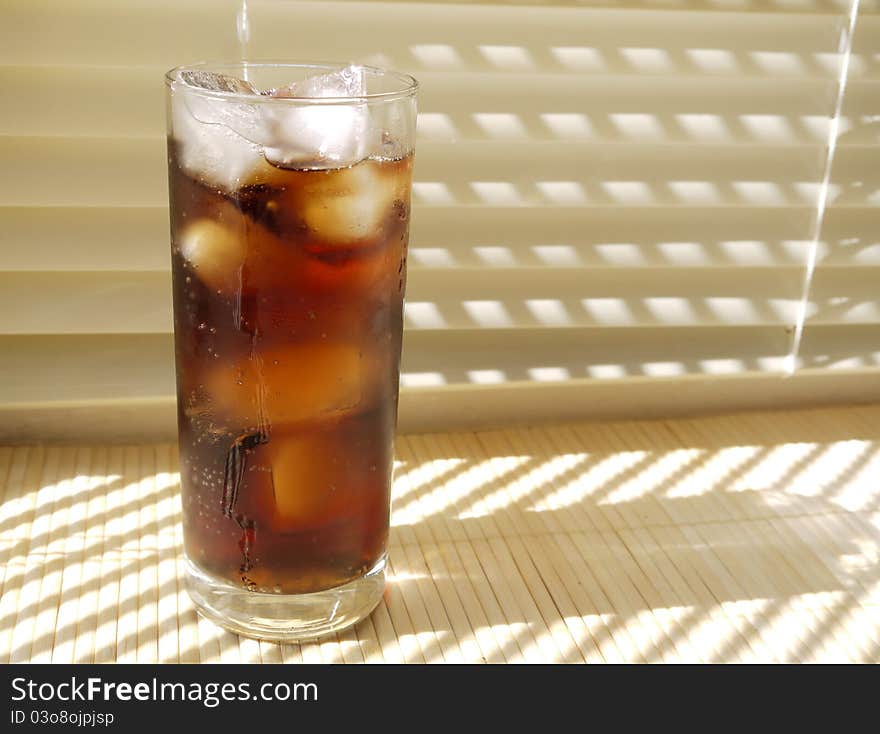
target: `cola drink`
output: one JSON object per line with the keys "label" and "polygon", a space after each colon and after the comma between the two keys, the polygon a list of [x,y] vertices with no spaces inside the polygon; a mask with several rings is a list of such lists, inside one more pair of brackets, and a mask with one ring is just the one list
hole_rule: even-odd
{"label": "cola drink", "polygon": [[[334,129],[326,108],[306,107],[335,138],[326,145],[311,120],[296,115],[296,96],[271,97],[250,83],[215,73],[190,79],[177,72],[177,92],[187,121],[173,125],[168,145],[175,342],[184,541],[193,598],[208,615],[244,634],[277,639],[313,636],[352,623],[378,602],[387,545],[413,161],[411,142],[383,128],[354,145],[344,137],[363,136],[393,115],[371,113],[377,102],[364,92],[345,108],[357,111]],[[277,132],[279,115],[259,110],[259,105],[286,105],[287,138]],[[239,105],[233,113],[213,114],[210,105]],[[384,106],[402,103],[393,97]]]}

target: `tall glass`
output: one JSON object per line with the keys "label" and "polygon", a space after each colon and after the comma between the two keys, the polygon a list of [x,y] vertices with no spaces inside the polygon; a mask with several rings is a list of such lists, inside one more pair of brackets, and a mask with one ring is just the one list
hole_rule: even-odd
{"label": "tall glass", "polygon": [[383,595],[398,390],[417,88],[412,77],[373,68],[243,62],[182,67],[166,74],[174,319],[184,540],[189,594],[203,613],[225,627],[249,636],[279,640],[307,639],[347,627],[370,613]]}

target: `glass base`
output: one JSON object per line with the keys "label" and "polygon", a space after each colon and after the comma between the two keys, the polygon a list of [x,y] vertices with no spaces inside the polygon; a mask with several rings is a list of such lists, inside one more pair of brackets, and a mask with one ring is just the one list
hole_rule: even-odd
{"label": "glass base", "polygon": [[287,595],[251,592],[205,573],[188,559],[186,565],[186,589],[201,613],[220,626],[247,637],[282,642],[291,642],[317,638],[345,629],[369,615],[381,600],[384,591],[386,559],[384,555],[376,565],[362,577],[338,587],[318,592],[296,595]]}

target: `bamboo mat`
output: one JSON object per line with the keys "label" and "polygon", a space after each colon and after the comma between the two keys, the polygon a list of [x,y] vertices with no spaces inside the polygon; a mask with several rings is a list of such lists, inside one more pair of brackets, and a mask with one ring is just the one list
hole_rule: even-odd
{"label": "bamboo mat", "polygon": [[198,617],[181,585],[180,508],[175,448],[169,445],[0,448],[0,660],[46,662],[140,661],[323,662],[880,661],[880,405],[683,420],[567,425],[486,432],[406,436],[399,439],[394,498],[390,577],[384,600],[373,615],[353,629],[321,642],[283,646],[243,639]]}

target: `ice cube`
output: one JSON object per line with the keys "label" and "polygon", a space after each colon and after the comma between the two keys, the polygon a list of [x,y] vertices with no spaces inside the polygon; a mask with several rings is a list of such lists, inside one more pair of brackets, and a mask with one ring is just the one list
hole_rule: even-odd
{"label": "ice cube", "polygon": [[295,277],[300,270],[304,255],[295,248],[283,243],[265,227],[251,219],[230,202],[221,199],[216,201],[206,217],[195,219],[185,225],[175,243],[181,254],[193,268],[196,277],[210,289],[227,296],[262,289],[289,288],[296,282]]}
{"label": "ice cube", "polygon": [[377,360],[365,358],[356,344],[321,340],[293,344],[266,350],[230,363],[219,363],[206,378],[206,390],[213,397],[215,408],[234,424],[250,429],[255,428],[271,430],[275,427],[334,419],[357,410],[369,393],[375,391],[378,380]]}
{"label": "ice cube", "polygon": [[349,245],[376,238],[380,233],[385,219],[391,215],[394,202],[399,193],[396,179],[380,169],[380,164],[369,161],[349,168],[326,172],[323,176],[317,177],[302,188],[301,218],[311,231],[328,244]]}
{"label": "ice cube", "polygon": [[348,98],[361,97],[366,94],[366,79],[364,67],[357,65],[349,65],[340,69],[322,74],[312,76],[283,88],[272,92],[276,96],[319,98]]}
{"label": "ice cube", "polygon": [[311,433],[274,437],[269,446],[276,514],[282,526],[292,529],[299,528],[319,521],[322,516],[335,516],[333,510],[344,492],[333,466],[335,445],[322,433]]}
{"label": "ice cube", "polygon": [[[181,164],[191,174],[228,191],[237,189],[268,161],[280,167],[329,169],[349,166],[366,158],[371,149],[369,110],[364,102],[351,100],[366,95],[365,73],[361,66],[349,66],[342,69],[314,77],[262,94],[249,82],[204,70],[182,71],[172,86],[172,135],[181,145]],[[222,94],[235,94],[225,99]]]}
{"label": "ice cube", "polygon": [[264,133],[268,139],[265,150],[266,159],[277,165],[292,168],[335,168],[349,166],[365,158],[369,151],[369,118],[366,104],[348,100],[366,95],[366,83],[364,69],[359,66],[351,65],[342,69],[313,77],[270,92],[271,97],[317,100],[310,103],[299,101],[288,103],[279,102],[261,106]]}
{"label": "ice cube", "polygon": [[211,289],[228,294],[234,293],[240,284],[241,269],[244,264],[246,253],[245,243],[229,228],[211,219],[199,219],[186,226],[181,235],[178,246],[181,254],[194,269],[198,278]]}
{"label": "ice cube", "polygon": [[179,79],[187,85],[211,91],[226,92],[241,94],[256,94],[260,93],[248,81],[206,70],[184,70],[180,72]]}
{"label": "ice cube", "polygon": [[371,508],[380,504],[375,491],[376,484],[381,482],[380,466],[383,462],[382,450],[376,450],[382,440],[375,440],[376,423],[371,422],[373,434],[366,439],[359,427],[353,430],[351,424],[340,426],[334,425],[316,430],[279,433],[271,437],[266,447],[270,462],[276,519],[280,531],[289,532],[340,521],[355,514],[366,523]]}
{"label": "ice cube", "polygon": [[262,123],[257,106],[237,99],[216,99],[198,90],[213,92],[231,92],[259,96],[255,89],[247,82],[211,72],[199,70],[181,72],[178,81],[173,82],[171,99],[172,137],[180,144],[180,158],[183,168],[193,176],[227,191],[235,191],[261,163],[265,165],[262,149],[259,143],[263,137]]}

